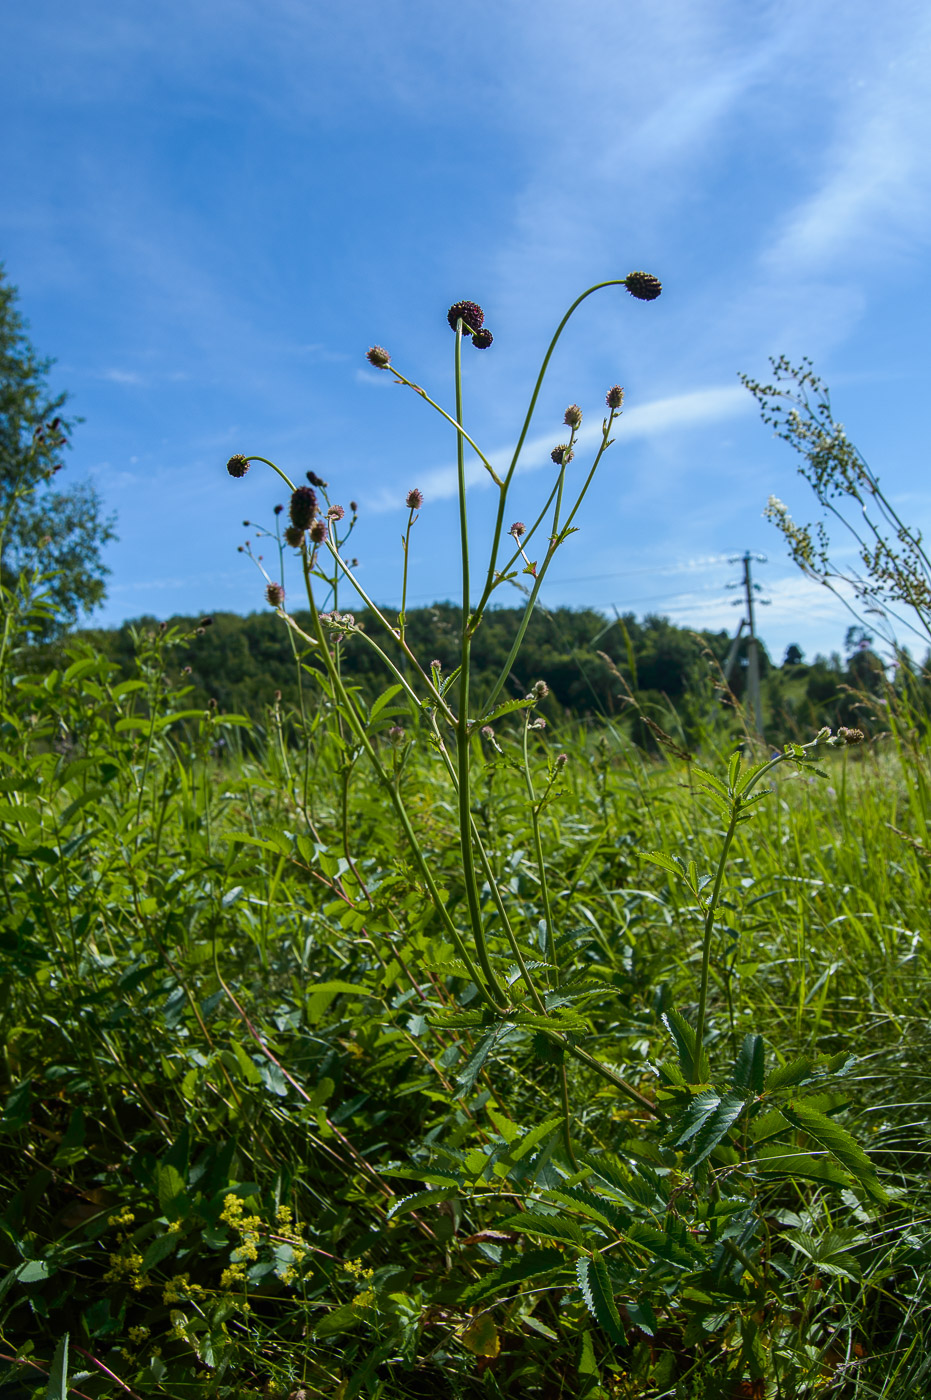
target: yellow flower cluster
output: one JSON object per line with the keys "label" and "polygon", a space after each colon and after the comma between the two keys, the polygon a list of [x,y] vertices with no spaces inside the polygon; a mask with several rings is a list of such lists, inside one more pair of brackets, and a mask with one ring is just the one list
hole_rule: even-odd
{"label": "yellow flower cluster", "polygon": [[[246,1265],[258,1259],[260,1246],[264,1238],[266,1242],[279,1241],[292,1246],[293,1260],[278,1275],[287,1286],[300,1276],[296,1266],[306,1256],[307,1247],[303,1237],[304,1224],[294,1222],[292,1209],[286,1204],[278,1205],[275,1227],[268,1227],[258,1215],[247,1214],[243,1200],[232,1192],[225,1196],[220,1219],[240,1236],[240,1243],[233,1251],[230,1266],[223,1271],[220,1281],[221,1290],[239,1289],[247,1278]],[[240,1301],[241,1308],[247,1306]]]}
{"label": "yellow flower cluster", "polygon": [[355,1308],[363,1309],[368,1307],[375,1303],[375,1292],[371,1289],[366,1289],[356,1295],[352,1301],[351,1306]]}
{"label": "yellow flower cluster", "polygon": [[108,1217],[108,1225],[113,1228],[126,1227],[135,1222],[135,1215],[131,1212],[127,1206],[123,1206],[118,1214],[115,1214]]}
{"label": "yellow flower cluster", "polygon": [[104,1276],[104,1282],[111,1283],[131,1283],[135,1290],[145,1287],[148,1281],[147,1276],[141,1274],[143,1259],[142,1255],[135,1251],[125,1254],[113,1253],[109,1255],[110,1268]]}
{"label": "yellow flower cluster", "polygon": [[221,1276],[220,1283],[221,1289],[227,1290],[237,1286],[245,1281],[246,1275],[245,1265],[241,1263],[235,1263],[224,1270]]}
{"label": "yellow flower cluster", "polygon": [[168,1306],[174,1303],[181,1302],[205,1296],[208,1291],[199,1284],[190,1283],[189,1273],[184,1273],[175,1276],[168,1281],[162,1295],[163,1303]]}
{"label": "yellow flower cluster", "polygon": [[372,1278],[374,1274],[374,1269],[364,1267],[361,1258],[354,1260],[350,1260],[344,1261],[343,1266],[344,1270],[355,1278],[361,1280],[368,1280]]}
{"label": "yellow flower cluster", "polygon": [[134,1345],[140,1345],[147,1339],[150,1334],[150,1329],[144,1325],[130,1327],[128,1334],[130,1342]]}

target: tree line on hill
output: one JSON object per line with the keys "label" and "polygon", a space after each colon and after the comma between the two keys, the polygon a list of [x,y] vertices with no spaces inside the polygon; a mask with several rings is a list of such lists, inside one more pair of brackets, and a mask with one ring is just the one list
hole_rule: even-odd
{"label": "tree line on hill", "polygon": [[[676,626],[664,617],[627,614],[610,619],[592,609],[539,609],[530,620],[518,663],[507,679],[505,694],[515,698],[527,693],[536,680],[545,680],[550,692],[542,711],[552,720],[622,722],[647,749],[656,745],[656,733],[638,717],[644,715],[690,745],[699,741],[705,725],[744,700],[746,685],[746,642],[740,642],[725,684],[724,670],[732,643],[726,631],[695,631]],[[202,618],[178,615],[161,622],[148,616],[112,629],[86,629],[78,635],[116,662],[122,676],[132,675],[138,634],[160,628],[175,629],[185,638],[172,654],[190,689],[184,703],[196,706],[213,702],[225,713],[243,713],[259,721],[278,697],[285,710],[299,705],[298,669],[288,629],[272,611],[247,615],[217,613],[205,627]],[[855,725],[872,732],[876,730],[875,702],[887,681],[884,668],[865,635],[850,631],[847,638],[849,658],[819,656],[807,665],[798,646],[789,647],[783,664],[775,665],[762,645],[759,649],[766,735],[774,742],[807,738],[821,726]],[[456,669],[459,607],[445,603],[408,611],[406,627],[411,649],[426,662],[437,660],[446,675]],[[489,612],[473,638],[473,695],[488,692],[505,664],[523,610],[502,607]],[[377,653],[357,634],[341,643],[343,674],[371,700],[393,680]],[[362,609],[354,620],[381,642],[378,626]],[[313,652],[308,648],[299,654],[300,664],[314,669]],[[310,616],[297,611],[294,621],[306,631]]]}

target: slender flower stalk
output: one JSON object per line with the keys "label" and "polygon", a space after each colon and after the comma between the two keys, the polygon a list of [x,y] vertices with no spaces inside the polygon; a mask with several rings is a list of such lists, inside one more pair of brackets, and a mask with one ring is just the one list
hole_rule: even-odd
{"label": "slender flower stalk", "polygon": [[[470,687],[470,657],[473,620],[470,614],[470,566],[463,433],[457,431],[457,469],[460,527],[462,587],[461,667],[459,679],[459,710],[456,731],[460,846],[466,897],[478,959],[493,995],[500,1000],[502,995],[488,955],[475,870],[471,825],[471,729],[469,715]],[[463,321],[460,316],[457,321],[454,355],[456,410],[457,424],[462,422],[462,388],[461,355]]]}

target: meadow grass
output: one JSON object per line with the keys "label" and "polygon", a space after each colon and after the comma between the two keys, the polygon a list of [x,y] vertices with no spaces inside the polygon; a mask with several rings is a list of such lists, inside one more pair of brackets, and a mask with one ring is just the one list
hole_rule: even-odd
{"label": "meadow grass", "polygon": [[[16,688],[29,712],[7,719],[23,742],[8,748],[4,863],[5,953],[14,975],[3,1018],[8,1077],[3,1347],[10,1393],[43,1394],[56,1343],[67,1333],[83,1393],[207,1394],[410,1394],[673,1395],[747,1393],[746,1303],[711,1321],[700,1293],[657,1315],[653,1338],[628,1320],[624,1348],[600,1334],[566,1272],[525,1281],[484,1312],[466,1297],[513,1248],[516,1203],[539,1211],[541,1183],[483,1172],[510,1124],[549,1123],[549,1167],[573,1179],[557,1127],[562,1108],[558,1066],[535,1057],[531,1031],[492,1051],[463,1093],[455,1086],[481,1031],[428,1025],[438,1005],[470,1003],[466,978],[439,969],[449,954],[379,792],[359,778],[348,844],[333,731],[319,728],[306,749],[281,746],[273,714],[258,754],[237,751],[238,726],[209,711],[184,718],[180,680],[164,688],[153,732],[144,689],[111,691],[105,661],[75,660],[70,681]],[[755,1350],[765,1394],[922,1394],[927,1190],[927,874],[915,753],[903,764],[891,737],[869,748],[827,753],[824,777],[788,774],[735,840],[714,951],[708,1050],[724,1061],[758,1028],[779,1059],[850,1051],[843,1121],[869,1149],[894,1199],[883,1209],[841,1183],[771,1183],[764,1191],[772,1257],[784,1232],[841,1243],[829,1258],[782,1251],[789,1275],[768,1292]],[[692,1008],[702,941],[701,913],[677,881],[636,854],[660,844],[712,867],[722,831],[685,761],[649,759],[611,730],[580,729],[536,741],[567,755],[561,795],[538,823],[555,907],[570,909],[586,970],[602,987],[586,1044],[649,1095],[669,1042],[663,1007]],[[476,765],[475,804],[498,877],[536,923],[543,909],[522,774],[504,759],[523,742],[517,724]],[[569,1062],[575,1151],[624,1158],[634,1143],[664,1173],[685,1170],[648,1117],[604,1080]],[[427,743],[413,742],[404,763],[420,840],[456,904],[457,823],[441,763]],[[451,1192],[436,1184],[434,1144],[482,1171]],[[171,674],[166,639],[152,636],[139,679]],[[234,738],[223,759],[212,756],[220,732]],[[246,1233],[229,1198],[245,1202]]]}

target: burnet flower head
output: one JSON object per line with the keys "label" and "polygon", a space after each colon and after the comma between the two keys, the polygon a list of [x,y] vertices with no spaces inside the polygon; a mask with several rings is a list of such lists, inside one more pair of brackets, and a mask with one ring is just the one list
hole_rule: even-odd
{"label": "burnet flower head", "polygon": [[459,301],[449,308],[447,315],[449,325],[455,332],[457,323],[461,319],[463,335],[471,335],[473,345],[480,349],[488,349],[493,342],[493,336],[484,323],[484,311],[479,305],[471,301]]}
{"label": "burnet flower head", "polygon": [[629,273],[624,280],[624,284],[631,295],[642,300],[648,301],[658,298],[662,291],[662,284],[659,279],[652,275],[642,271]]}

